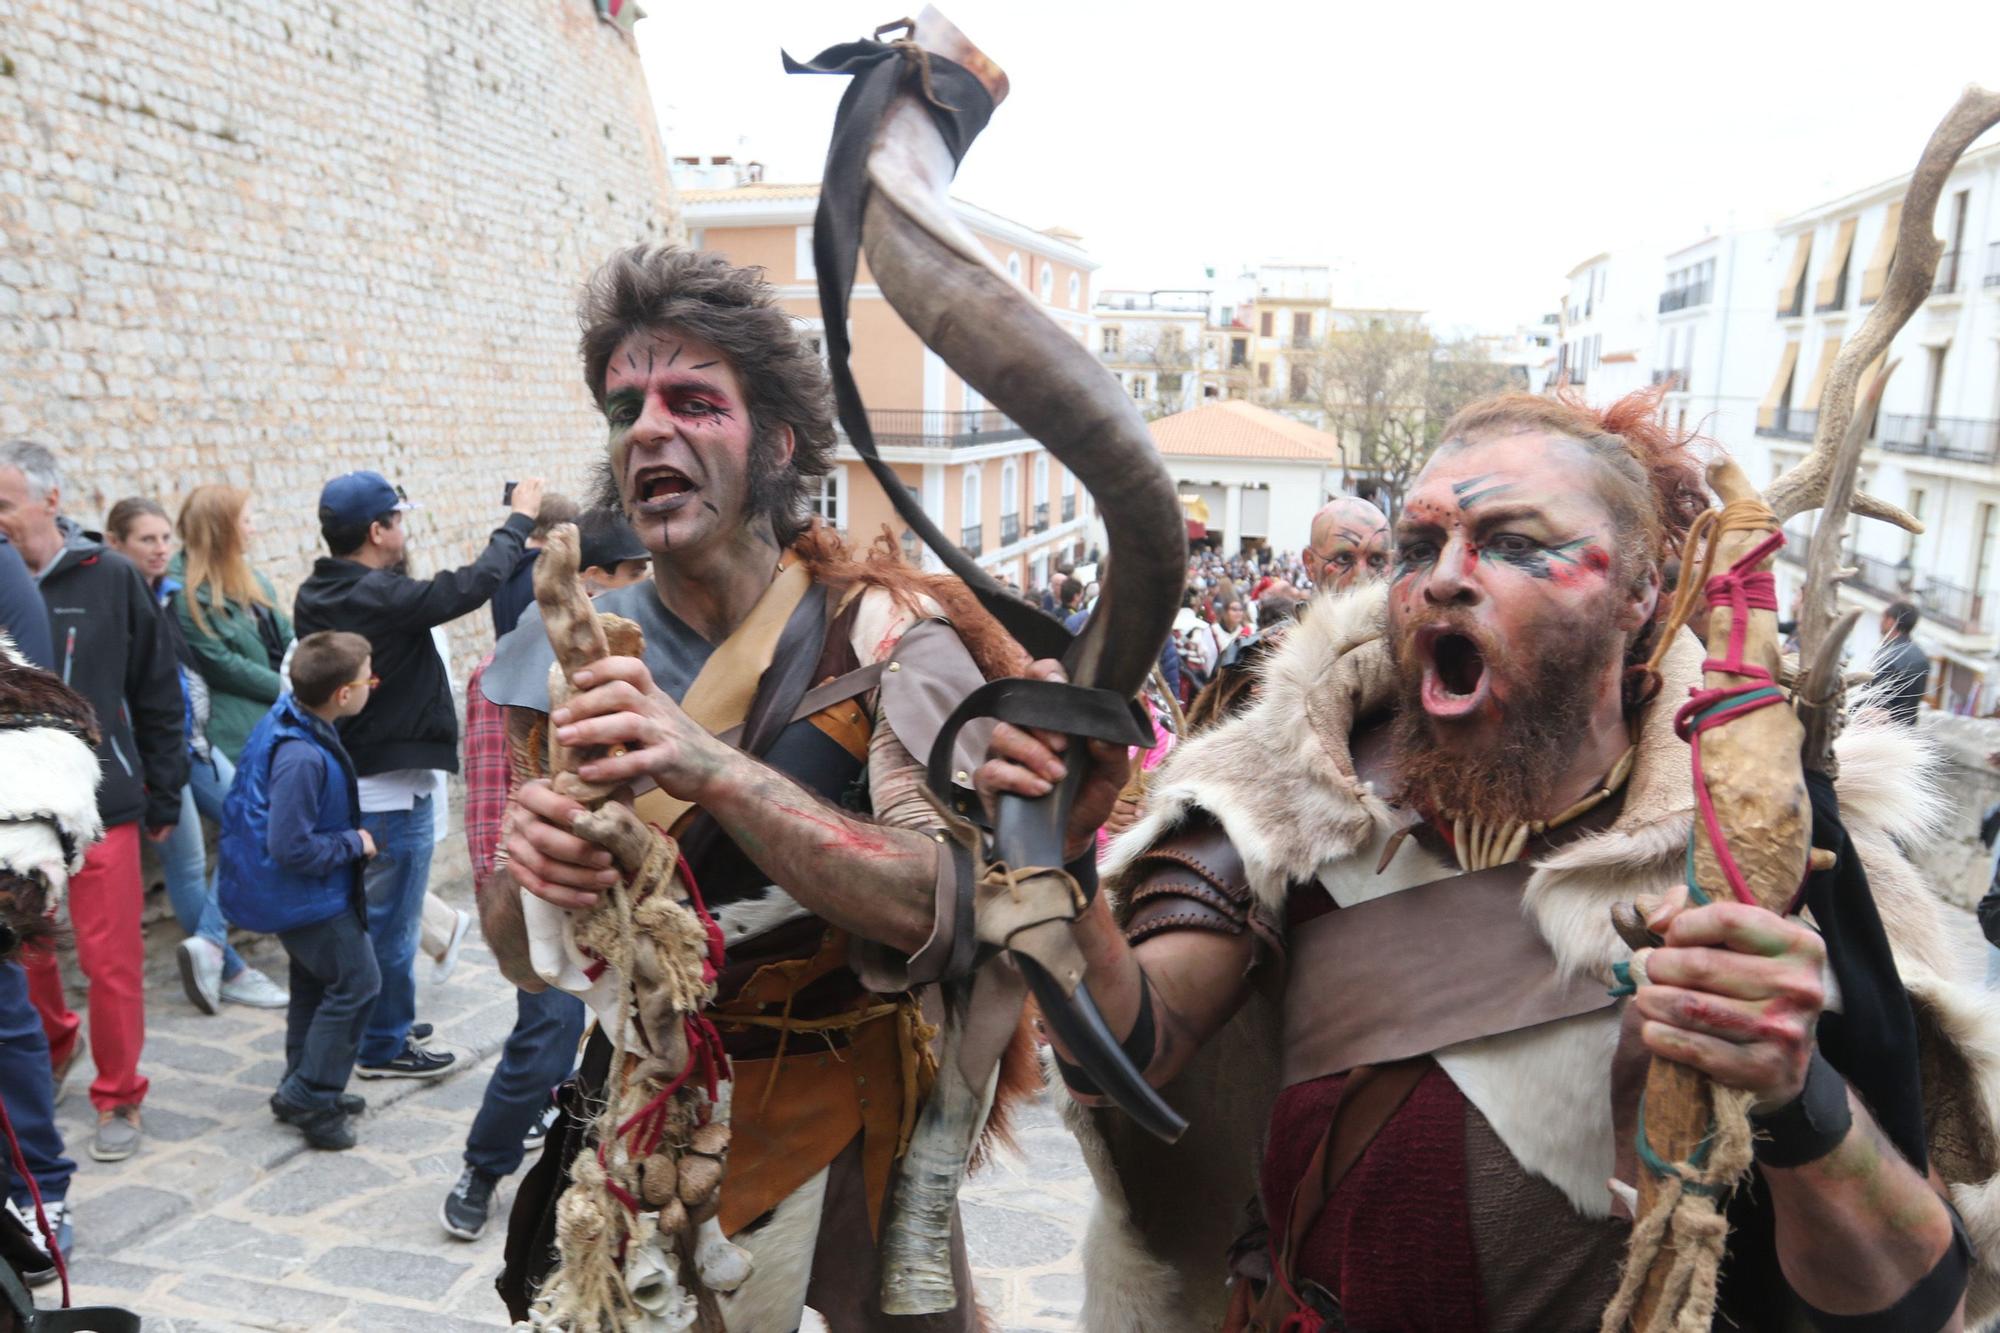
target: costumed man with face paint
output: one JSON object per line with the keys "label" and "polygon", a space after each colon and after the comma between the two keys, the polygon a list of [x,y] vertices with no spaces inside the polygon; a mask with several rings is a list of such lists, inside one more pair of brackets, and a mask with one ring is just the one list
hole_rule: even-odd
{"label": "costumed man with face paint", "polygon": [[1391,546],[1388,520],[1381,510],[1366,500],[1353,496],[1338,496],[1313,515],[1303,561],[1315,589],[1347,590],[1361,580],[1384,578],[1387,574]]}
{"label": "costumed man with face paint", "polygon": [[[978,1316],[960,1239],[956,1246],[957,1310],[926,1317],[883,1317],[876,1241],[894,1161],[907,1141],[928,1086],[929,1032],[913,991],[938,975],[954,950],[956,907],[972,866],[941,839],[920,763],[949,712],[981,680],[1025,666],[1022,653],[956,581],[917,574],[888,546],[855,556],[807,513],[809,489],[831,466],[835,441],[826,371],[758,271],[678,248],[637,248],[612,256],[591,281],[581,310],[585,378],[610,427],[602,501],[622,508],[654,562],[651,579],[598,597],[596,606],[638,622],[646,660],[611,657],[572,676],[580,693],[548,717],[550,646],[537,608],[499,646],[482,683],[522,744],[553,727],[563,745],[616,747],[580,771],[585,781],[633,784],[640,818],[659,820],[679,843],[684,871],[719,924],[728,948],[711,1012],[732,1065],[729,1162],[720,1197],[721,1230],[752,1255],[749,1280],[721,1301],[728,1328],[746,1333],[795,1329],[808,1302],[837,1330],[974,1328]],[[481,896],[485,930],[508,977],[530,991],[546,984],[532,965],[518,888],[560,908],[590,909],[616,877],[608,855],[570,830],[581,807],[537,780],[512,791],[494,881]],[[566,1114],[515,1204],[501,1293],[520,1320],[550,1266],[555,1202],[582,1131]],[[590,1041],[570,1107],[601,1094],[611,1048],[601,1032]],[[1030,1042],[1017,1041],[1002,1084],[1035,1080]],[[972,727],[956,770],[970,773],[989,729]],[[649,813],[662,794],[689,804],[678,819]]]}
{"label": "costumed man with face paint", "polygon": [[[1932,894],[1897,845],[1938,817],[1919,746],[1864,705],[1839,741],[1838,803],[1816,796],[1815,843],[1838,853],[1804,888],[1812,924],[1731,900],[1691,906],[1684,879],[1694,789],[1673,712],[1701,677],[1703,647],[1684,631],[1669,639],[1656,677],[1643,669],[1663,629],[1658,568],[1708,500],[1689,442],[1666,431],[1645,394],[1599,411],[1565,399],[1512,395],[1469,406],[1450,425],[1398,518],[1391,580],[1315,605],[1268,662],[1254,706],[1179,748],[1151,783],[1146,814],[1102,862],[1107,888],[1083,919],[1089,983],[1113,1032],[1219,1155],[1259,1152],[1257,1230],[1237,1247],[1226,1314],[1219,1259],[1189,1258],[1191,1232],[1219,1256],[1237,1223],[1219,1171],[1133,1172],[1117,1118],[1059,1057],[1103,1195],[1089,1238],[1085,1327],[1096,1329],[1594,1330],[1614,1293],[1629,1232],[1645,1066],[1657,1054],[1751,1095],[1757,1162],[1731,1201],[1717,1327],[1909,1330],[1972,1327],[2000,1293],[2000,1193],[1991,1146],[2000,1084],[1993,1014],[1956,973]],[[1266,1066],[1236,1051],[1241,1080],[1174,1081],[1206,1047],[1244,1044],[1232,1017],[1258,994],[1282,1004],[1284,1022]],[[1062,776],[1064,758],[1036,734],[1002,724],[977,781],[983,793],[1022,791]],[[1637,902],[1658,945],[1639,953],[1631,998],[1613,996],[1613,965],[1635,957],[1608,917],[1617,902]],[[1126,778],[1101,756],[1085,779],[1070,838],[1086,838]]]}

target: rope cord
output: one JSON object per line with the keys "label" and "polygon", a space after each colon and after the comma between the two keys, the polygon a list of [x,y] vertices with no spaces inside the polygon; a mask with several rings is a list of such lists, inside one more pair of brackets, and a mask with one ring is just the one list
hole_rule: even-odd
{"label": "rope cord", "polygon": [[4,1130],[11,1157],[12,1168],[18,1178],[26,1184],[34,1209],[35,1222],[47,1248],[61,1283],[61,1305],[65,1310],[71,1307],[71,1296],[67,1262],[62,1253],[56,1230],[48,1220],[38,1182],[28,1169],[3,1097],[0,1097],[0,1128]]}

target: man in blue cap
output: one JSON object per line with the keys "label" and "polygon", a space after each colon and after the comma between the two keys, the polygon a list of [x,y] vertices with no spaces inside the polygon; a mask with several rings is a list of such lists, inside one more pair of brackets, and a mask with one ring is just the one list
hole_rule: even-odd
{"label": "man in blue cap", "polygon": [[379,850],[364,872],[370,929],[383,983],[359,1051],[357,1074],[364,1078],[432,1078],[449,1070],[456,1057],[419,1046],[411,1033],[414,1017],[414,962],[434,840],[433,772],[458,769],[458,727],[448,676],[431,630],[485,606],[519,558],[539,511],[544,485],[540,478],[520,481],[511,498],[512,512],[474,563],[421,581],[407,576],[405,513],[413,507],[400,489],[370,470],[333,478],[322,488],[318,516],[330,555],[320,558],[295,600],[294,623],[299,637],[321,630],[345,630],[368,637],[379,687],[366,711],[340,724],[341,739],[356,766],[362,823]]}

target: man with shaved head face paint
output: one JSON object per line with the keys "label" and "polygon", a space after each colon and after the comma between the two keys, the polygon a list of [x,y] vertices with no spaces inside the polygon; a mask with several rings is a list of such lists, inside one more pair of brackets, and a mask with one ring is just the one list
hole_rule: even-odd
{"label": "man with shaved head face paint", "polygon": [[1377,506],[1356,496],[1338,496],[1313,515],[1303,562],[1315,588],[1343,591],[1387,576],[1391,543],[1388,519]]}
{"label": "man with shaved head face paint", "polygon": [[[1110,1109],[1077,1122],[1106,1141],[1090,1159],[1111,1202],[1091,1240],[1087,1312],[1123,1310],[1142,1328],[1595,1331],[1619,1281],[1640,1174],[1652,1170],[1639,1095],[1651,1056],[1679,1062],[1748,1097],[1755,1137],[1753,1180],[1731,1199],[1717,1328],[1967,1328],[1988,1313],[1987,1281],[1967,1287],[1976,1243],[2000,1250],[2000,1212],[1984,1205],[1992,1159],[1952,1167],[1958,1097],[2000,1093],[1995,1025],[1922,955],[1937,909],[1898,845],[1924,818],[1908,794],[1926,760],[1879,714],[1855,716],[1841,741],[1839,782],[1814,788],[1814,843],[1837,854],[1801,888],[1809,919],[1690,894],[1685,880],[1695,787],[1674,713],[1702,680],[1703,646],[1664,614],[1659,570],[1709,502],[1693,442],[1660,424],[1656,393],[1602,407],[1521,394],[1474,403],[1455,418],[1401,508],[1386,580],[1318,601],[1261,666],[1256,703],[1180,746],[1149,782],[1146,811],[1101,863],[1107,892],[1081,918],[1087,982],[1113,1032],[1192,1126],[1172,1149],[1140,1141]],[[1310,557],[1326,585],[1363,578],[1386,539],[1357,500],[1321,512]],[[1202,1197],[1230,1198],[1229,1162],[1254,1159],[1240,1186],[1259,1195],[1263,1233],[1238,1245],[1230,1311],[1218,1310],[1230,1219],[1186,1204],[1160,1181],[1201,1181]],[[977,784],[991,794],[1062,776],[1064,760],[1036,733],[1001,725]],[[1114,759],[1094,759],[1070,831],[1084,837],[1124,783]],[[1612,931],[1611,907],[1639,904],[1641,948]],[[1282,1022],[1244,1024],[1274,994]],[[1070,1081],[1076,1101],[1101,1107],[1093,1088]],[[1966,1131],[1994,1132],[1983,1108]]]}
{"label": "man with shaved head face paint", "polygon": [[[532,992],[550,983],[532,966],[521,895],[574,911],[590,911],[616,877],[608,854],[571,831],[581,807],[541,780],[522,781],[551,728],[561,743],[605,755],[580,769],[583,780],[632,789],[634,811],[677,839],[683,869],[727,942],[711,1012],[733,1072],[729,1157],[717,1215],[723,1233],[751,1255],[749,1278],[720,1298],[730,1329],[795,1329],[808,1302],[838,1331],[971,1329],[977,1313],[961,1243],[952,1263],[961,1298],[947,1315],[888,1318],[881,1313],[875,1243],[896,1156],[923,1101],[929,1046],[915,991],[936,978],[954,951],[959,901],[972,867],[943,837],[919,764],[957,700],[1011,664],[1011,642],[958,582],[919,574],[887,543],[857,555],[809,514],[808,496],[832,465],[835,437],[825,365],[759,271],[688,249],[638,247],[612,256],[590,282],[581,311],[584,378],[606,422],[596,503],[622,511],[653,563],[650,579],[601,594],[595,606],[638,623],[644,659],[614,656],[572,674],[579,693],[551,714],[547,683],[553,653],[537,607],[499,645],[481,682],[487,699],[505,708],[518,764],[494,872],[480,894],[485,933],[508,977]],[[521,1319],[547,1273],[557,1200],[611,1066],[611,1043],[596,1031],[542,1161],[520,1187],[502,1292]],[[988,729],[975,725],[962,736],[961,775],[976,765]],[[1034,1073],[1026,1044],[1001,1073],[1007,1087]],[[823,1239],[839,1261],[814,1262]]]}

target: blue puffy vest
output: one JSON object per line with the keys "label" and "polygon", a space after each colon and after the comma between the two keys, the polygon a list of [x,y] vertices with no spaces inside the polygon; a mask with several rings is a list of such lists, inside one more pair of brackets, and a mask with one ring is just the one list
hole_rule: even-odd
{"label": "blue puffy vest", "polygon": [[218,900],[224,916],[232,923],[253,931],[276,932],[315,924],[351,910],[365,912],[359,860],[351,862],[322,877],[302,875],[278,864],[268,851],[270,808],[268,784],[273,754],[281,741],[296,740],[311,744],[325,766],[326,776],[314,822],[314,832],[350,831],[358,826],[358,786],[353,764],[331,728],[299,706],[291,694],[282,696],[252,731],[242,751],[225,804],[218,854]]}

